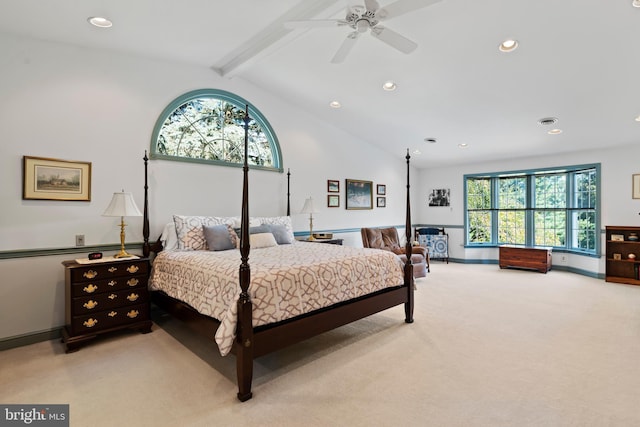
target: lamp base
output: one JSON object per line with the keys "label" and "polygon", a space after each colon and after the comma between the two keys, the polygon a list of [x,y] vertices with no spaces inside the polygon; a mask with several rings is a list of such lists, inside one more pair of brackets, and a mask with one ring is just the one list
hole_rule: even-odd
{"label": "lamp base", "polygon": [[135,257],[135,255],[130,254],[123,250],[122,249],[119,253],[114,255],[114,258],[126,258]]}
{"label": "lamp base", "polygon": [[306,240],[310,241],[314,241],[316,240],[314,236],[312,235],[314,234],[310,234],[309,238]]}

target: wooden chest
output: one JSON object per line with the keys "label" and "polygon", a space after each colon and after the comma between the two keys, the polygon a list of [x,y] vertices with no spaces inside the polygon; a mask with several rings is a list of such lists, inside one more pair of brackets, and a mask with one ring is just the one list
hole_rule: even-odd
{"label": "wooden chest", "polygon": [[150,302],[147,286],[150,267],[148,258],[133,258],[86,264],[80,264],[75,261],[64,261],[65,273],[65,324],[62,340],[68,352],[76,350],[82,342],[94,338],[100,334],[124,328],[136,328],[146,333],[151,331]]}
{"label": "wooden chest", "polygon": [[499,246],[499,264],[500,268],[513,267],[536,270],[545,273],[551,269],[552,263],[551,257],[552,252],[551,248],[537,247],[511,246]]}

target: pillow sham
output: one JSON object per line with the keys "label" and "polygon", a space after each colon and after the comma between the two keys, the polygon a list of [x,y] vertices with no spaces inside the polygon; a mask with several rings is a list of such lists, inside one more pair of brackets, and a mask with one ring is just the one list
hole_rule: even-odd
{"label": "pillow sham", "polygon": [[178,249],[178,240],[174,221],[166,224],[161,235],[160,239],[163,249],[163,250],[170,251]]}
{"label": "pillow sham", "polygon": [[279,245],[286,244],[293,244],[293,239],[284,225],[270,224],[266,224],[262,226],[265,227],[274,235],[276,241]]}
{"label": "pillow sham", "polygon": [[203,226],[203,233],[209,250],[218,251],[227,250],[236,248],[237,240],[237,236],[230,225],[226,224],[220,224],[222,225]]}
{"label": "pillow sham", "polygon": [[223,217],[189,216],[179,215],[173,215],[178,241],[178,250],[206,250],[206,242],[203,230],[203,226],[209,226],[233,223],[233,218]]}
{"label": "pillow sham", "polygon": [[250,234],[250,244],[251,248],[263,248],[276,246],[278,245],[273,234],[269,232],[265,232],[267,233],[262,233]]}

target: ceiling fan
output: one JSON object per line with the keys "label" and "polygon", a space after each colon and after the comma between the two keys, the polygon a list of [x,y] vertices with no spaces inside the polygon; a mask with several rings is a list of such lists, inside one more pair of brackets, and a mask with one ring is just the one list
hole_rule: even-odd
{"label": "ceiling fan", "polygon": [[410,53],[417,48],[417,44],[411,40],[388,28],[380,25],[381,22],[431,5],[442,0],[399,0],[381,8],[376,0],[364,0],[365,6],[348,6],[345,19],[287,21],[284,26],[291,29],[305,28],[347,26],[354,30],[348,34],[331,61],[333,63],[342,63],[355,44],[360,35],[370,30],[371,35],[394,48],[406,54]]}

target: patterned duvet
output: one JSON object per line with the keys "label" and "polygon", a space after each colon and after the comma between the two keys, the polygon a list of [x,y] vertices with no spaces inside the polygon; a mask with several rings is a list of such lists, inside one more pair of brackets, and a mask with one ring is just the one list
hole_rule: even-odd
{"label": "patterned duvet", "polygon": [[[318,243],[296,242],[297,243],[250,250],[249,263],[251,270],[251,281],[249,292],[253,305],[253,327],[276,322],[383,289],[403,285],[403,264],[395,254],[386,251]],[[236,249],[224,251],[162,251],[154,260],[149,286],[151,290],[161,290],[170,296],[188,304],[202,314],[218,319],[221,323],[215,335],[220,352],[223,356],[229,353],[233,344],[237,320],[237,310],[236,303],[240,292],[239,279],[240,251]]]}

